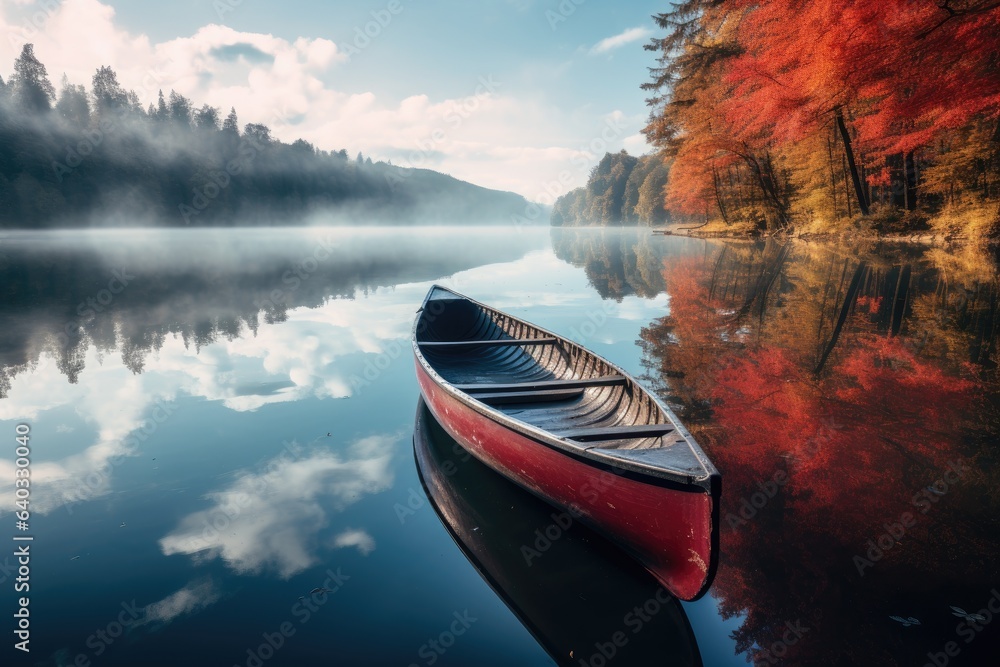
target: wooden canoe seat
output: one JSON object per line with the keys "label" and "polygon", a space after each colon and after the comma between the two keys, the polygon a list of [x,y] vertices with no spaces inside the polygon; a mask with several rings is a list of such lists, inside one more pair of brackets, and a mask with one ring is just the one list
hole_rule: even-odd
{"label": "wooden canoe seat", "polygon": [[489,405],[526,404],[524,405],[541,404],[569,400],[580,397],[583,393],[583,388],[565,388],[561,389],[548,389],[524,391],[507,391],[472,394],[475,399]]}
{"label": "wooden canoe seat", "polygon": [[553,430],[554,435],[579,442],[595,442],[616,440],[659,437],[675,431],[672,425],[666,424],[651,424],[647,425],[639,425],[608,427]]}
{"label": "wooden canoe seat", "polygon": [[417,341],[420,346],[424,348],[433,348],[437,349],[446,348],[474,347],[491,346],[519,346],[550,345],[559,343],[559,339],[555,338],[530,338],[522,339],[510,338],[508,339],[492,339],[476,340],[454,341]]}
{"label": "wooden canoe seat", "polygon": [[627,380],[623,375],[610,375],[598,377],[582,379],[529,381],[513,383],[487,383],[459,384],[453,385],[458,389],[470,394],[477,395],[482,392],[523,392],[546,389],[582,389],[591,387],[623,385]]}

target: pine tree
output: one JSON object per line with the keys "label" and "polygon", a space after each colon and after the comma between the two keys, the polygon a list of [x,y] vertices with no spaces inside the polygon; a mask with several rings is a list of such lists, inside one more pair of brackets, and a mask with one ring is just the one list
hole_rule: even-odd
{"label": "pine tree", "polygon": [[158,99],[157,108],[155,114],[155,118],[159,121],[164,122],[169,119],[169,112],[167,107],[162,89],[158,92]]}
{"label": "pine tree", "polygon": [[169,118],[178,126],[186,129],[190,129],[192,122],[192,104],[190,100],[184,96],[171,90],[169,97]]}
{"label": "pine tree", "polygon": [[55,100],[55,90],[48,78],[46,67],[34,56],[33,44],[24,44],[20,57],[15,60],[14,71],[10,84],[13,90],[13,97],[23,108],[31,112],[46,112],[51,110],[51,102]]}
{"label": "pine tree", "polygon": [[60,93],[56,108],[59,115],[70,124],[80,128],[86,128],[90,121],[90,106],[85,88],[81,85],[77,86],[70,83],[64,74]]}
{"label": "pine tree", "polygon": [[95,101],[95,112],[102,117],[110,113],[121,112],[130,106],[128,96],[126,92],[117,80],[117,76],[112,68],[105,66],[98,69],[92,79],[92,90]]}
{"label": "pine tree", "polygon": [[224,121],[221,129],[225,132],[229,132],[237,136],[239,135],[239,126],[238,119],[235,107],[231,107],[231,111]]}

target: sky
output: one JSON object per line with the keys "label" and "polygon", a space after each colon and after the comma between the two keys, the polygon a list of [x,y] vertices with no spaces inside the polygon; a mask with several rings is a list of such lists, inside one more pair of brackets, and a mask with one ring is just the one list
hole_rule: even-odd
{"label": "sky", "polygon": [[97,67],[111,65],[124,86],[135,90],[145,105],[156,100],[158,90],[176,90],[196,103],[236,110],[241,123],[264,122],[282,142],[303,138],[326,150],[344,149],[402,166],[434,169],[487,187],[510,190],[543,203],[585,183],[590,169],[607,150],[643,154],[650,150],[641,131],[649,115],[642,89],[656,55],[641,48],[656,34],[651,15],[664,9],[665,2],[590,0],[334,0],[176,0],[156,3],[121,0],[4,0],[0,5],[0,74],[7,80],[24,43],[31,42],[57,90],[64,73],[70,82],[88,86]]}

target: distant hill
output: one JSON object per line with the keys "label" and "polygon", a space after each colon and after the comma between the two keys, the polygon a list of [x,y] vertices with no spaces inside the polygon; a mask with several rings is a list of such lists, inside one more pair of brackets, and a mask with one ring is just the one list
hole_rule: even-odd
{"label": "distant hill", "polygon": [[543,222],[536,209],[518,194],[487,189],[429,170],[404,168],[362,157],[350,158],[345,151],[324,151],[301,139],[289,144],[274,139],[266,125],[248,124],[240,129],[235,108],[223,119],[219,109],[206,105],[196,109],[190,100],[172,91],[144,109],[134,92],[122,89],[113,70],[103,67],[94,74],[91,91],[64,80],[58,96],[29,44],[18,58],[9,84],[0,79],[0,228],[34,228],[153,225],[170,226],[204,226],[300,224],[313,215],[325,221],[364,224],[454,224]]}

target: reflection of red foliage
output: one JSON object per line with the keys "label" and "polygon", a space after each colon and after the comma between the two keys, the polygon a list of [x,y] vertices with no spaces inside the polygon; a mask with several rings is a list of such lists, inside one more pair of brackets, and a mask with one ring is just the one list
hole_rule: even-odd
{"label": "reflection of red foliage", "polygon": [[881,296],[877,297],[869,296],[859,296],[856,301],[856,310],[860,311],[864,310],[873,315],[879,313],[883,299]]}
{"label": "reflection of red foliage", "polygon": [[[963,413],[974,400],[977,385],[969,380],[949,376],[929,363],[918,359],[898,339],[860,335],[851,340],[852,349],[830,375],[819,381],[783,350],[763,344],[757,350],[732,355],[711,380],[718,447],[712,451],[733,487],[750,489],[786,466],[790,473],[789,489],[794,503],[804,503],[803,512],[837,513],[837,521],[829,528],[852,540],[862,535],[873,510],[886,517],[895,512],[904,490],[914,487],[913,468],[944,468],[949,458],[957,456]],[[862,495],[870,500],[864,506],[855,500]],[[880,483],[872,489],[875,475]]]}
{"label": "reflection of red foliage", "polygon": [[[744,616],[735,635],[738,650],[751,652],[781,640],[785,620],[810,619],[820,607],[828,620],[823,627],[814,625],[809,640],[788,649],[788,664],[834,664],[837,655],[848,664],[870,664],[872,652],[884,636],[857,612],[857,604],[878,605],[901,589],[982,581],[982,567],[971,554],[965,565],[956,565],[947,545],[978,543],[972,554],[993,554],[996,546],[969,522],[946,519],[946,512],[960,512],[956,495],[935,508],[933,518],[922,518],[912,498],[945,471],[950,462],[967,458],[964,441],[970,414],[979,407],[986,388],[963,369],[953,373],[941,359],[921,358],[902,337],[875,334],[869,319],[880,310],[880,297],[860,297],[837,343],[837,352],[819,376],[813,372],[816,350],[824,347],[830,328],[818,332],[800,316],[805,302],[824,290],[799,275],[801,291],[781,294],[781,314],[769,309],[762,317],[737,315],[744,300],[738,277],[728,287],[714,282],[724,276],[757,275],[757,270],[744,271],[708,261],[680,261],[664,271],[672,314],[643,331],[643,337],[662,371],[670,371],[671,390],[685,406],[711,404],[710,419],[689,424],[724,476],[720,565],[714,591],[724,616]],[[862,580],[853,564],[852,558],[906,511],[919,515],[916,527],[907,532],[904,547],[895,549]],[[973,479],[963,479],[958,494],[975,491]],[[786,474],[780,489],[768,486],[779,472]],[[913,582],[919,572],[935,573],[925,581]],[[842,304],[830,304],[827,312],[839,313]],[[899,664],[888,656],[882,664]]]}

